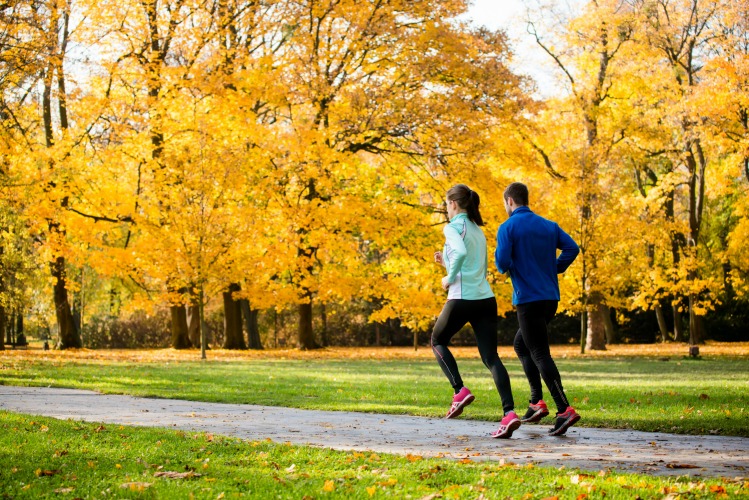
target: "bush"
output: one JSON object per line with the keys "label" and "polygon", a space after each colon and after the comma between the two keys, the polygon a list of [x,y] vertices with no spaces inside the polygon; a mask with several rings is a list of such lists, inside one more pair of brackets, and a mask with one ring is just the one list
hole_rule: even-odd
{"label": "bush", "polygon": [[82,335],[84,346],[88,348],[154,348],[169,347],[171,339],[170,326],[170,316],[168,310],[159,310],[155,315],[148,315],[143,312],[137,312],[125,319],[108,316],[93,317],[84,324]]}

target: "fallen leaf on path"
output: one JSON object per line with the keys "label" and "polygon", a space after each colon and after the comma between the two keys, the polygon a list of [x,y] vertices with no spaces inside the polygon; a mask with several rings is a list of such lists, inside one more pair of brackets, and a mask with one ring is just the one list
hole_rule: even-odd
{"label": "fallen leaf on path", "polygon": [[665,467],[672,469],[689,469],[700,468],[700,466],[695,465],[691,464],[677,463],[670,463],[665,465],[667,466]]}

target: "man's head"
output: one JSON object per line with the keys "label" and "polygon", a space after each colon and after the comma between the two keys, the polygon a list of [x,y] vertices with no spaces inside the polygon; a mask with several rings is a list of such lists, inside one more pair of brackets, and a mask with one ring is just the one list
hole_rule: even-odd
{"label": "man's head", "polygon": [[518,182],[513,182],[508,186],[504,192],[503,197],[506,210],[509,216],[518,206],[527,206],[529,202],[528,188],[525,184]]}

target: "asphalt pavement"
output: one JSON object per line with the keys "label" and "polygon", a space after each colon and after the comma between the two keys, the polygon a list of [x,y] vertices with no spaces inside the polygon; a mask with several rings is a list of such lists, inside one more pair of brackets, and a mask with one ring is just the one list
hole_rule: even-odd
{"label": "asphalt pavement", "polygon": [[547,437],[548,425],[524,425],[508,440],[491,439],[489,435],[499,424],[461,418],[452,420],[398,415],[310,410],[252,405],[212,403],[101,394],[90,391],[53,388],[0,386],[0,410],[83,421],[207,432],[255,440],[270,439],[274,441],[344,450],[367,451],[523,464],[532,463],[542,466],[578,468],[590,471],[610,470],[663,476],[670,475],[735,478],[749,476],[749,438],[721,436],[698,436],[578,427],[573,427],[562,437]]}

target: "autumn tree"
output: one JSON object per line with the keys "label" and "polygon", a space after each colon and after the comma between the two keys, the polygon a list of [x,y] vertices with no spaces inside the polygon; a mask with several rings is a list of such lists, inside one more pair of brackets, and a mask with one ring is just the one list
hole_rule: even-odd
{"label": "autumn tree", "polygon": [[612,149],[623,137],[622,130],[610,119],[607,109],[611,100],[619,98],[615,89],[618,77],[615,64],[625,51],[632,35],[632,19],[625,3],[613,1],[593,1],[586,4],[578,15],[551,30],[542,28],[540,22],[531,17],[529,23],[529,31],[538,45],[549,56],[562,75],[570,96],[559,100],[557,113],[571,113],[577,118],[575,123],[564,120],[566,126],[576,126],[582,141],[566,144],[577,149],[571,154],[556,154],[543,145],[542,139],[525,134],[530,145],[537,153],[537,163],[558,180],[557,185],[574,182],[579,210],[579,223],[573,232],[581,248],[580,300],[582,325],[581,349],[605,349],[607,327],[611,328],[607,300],[605,270],[601,267],[606,251],[603,239],[609,230],[604,214],[611,208],[605,172],[610,162]]}

